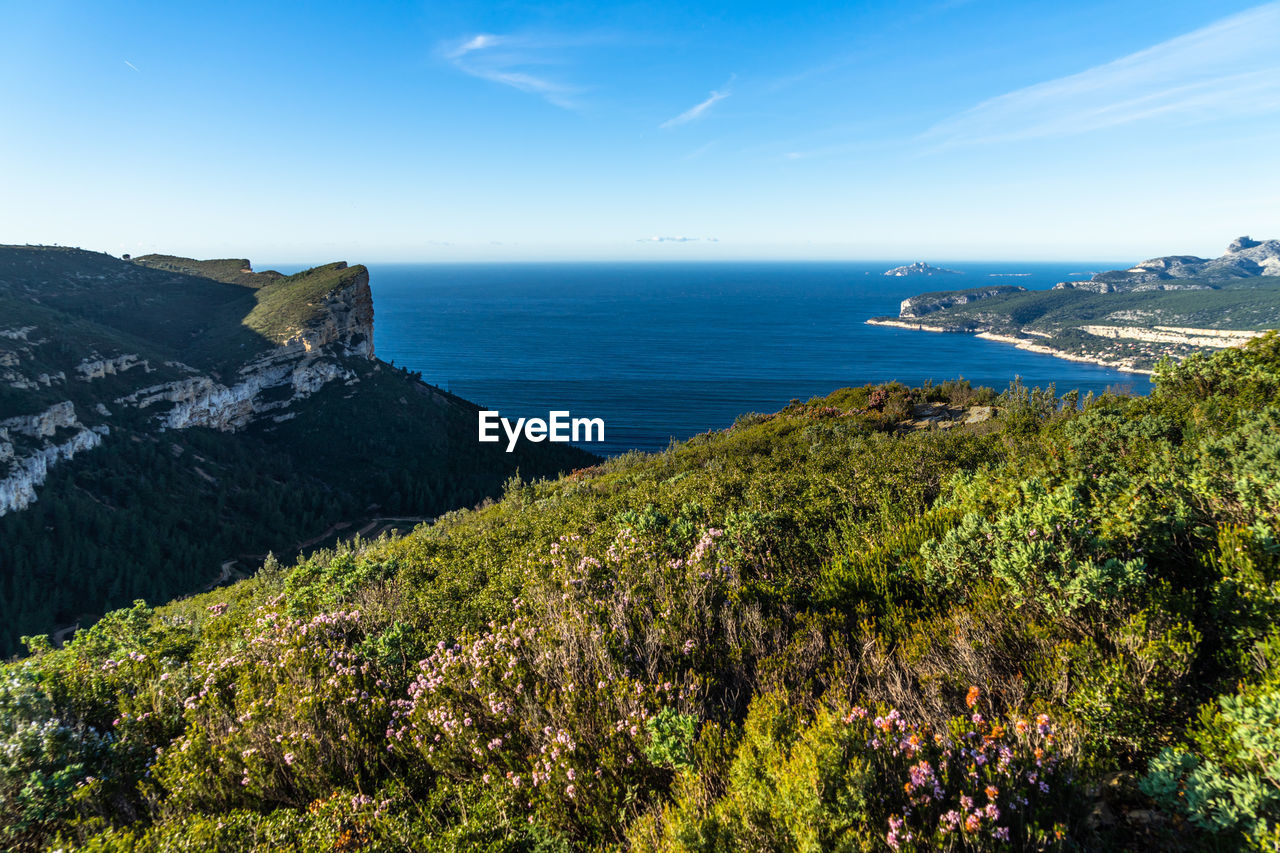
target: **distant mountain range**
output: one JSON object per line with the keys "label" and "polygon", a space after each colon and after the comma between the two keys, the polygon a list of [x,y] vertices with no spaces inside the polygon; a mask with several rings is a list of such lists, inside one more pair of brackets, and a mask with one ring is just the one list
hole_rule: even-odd
{"label": "distant mountain range", "polygon": [[137,598],[163,600],[251,567],[269,550],[284,554],[357,532],[372,535],[493,496],[517,469],[526,477],[546,476],[594,463],[596,457],[565,445],[522,443],[514,453],[475,441],[477,407],[375,357],[373,339],[373,305],[367,269],[336,262],[289,276],[272,271],[254,272],[246,259],[203,261],[155,254],[129,260],[73,249],[30,246],[0,246],[0,627],[0,654],[12,652],[17,636],[80,622]]}
{"label": "distant mountain range", "polygon": [[902,301],[898,317],[874,317],[866,322],[930,331],[968,333],[1067,359],[1092,362],[1132,372],[1150,372],[1159,359],[1238,345],[1280,325],[1280,240],[1259,241],[1243,236],[1232,242],[1223,256],[1212,260],[1180,254],[1147,260],[1127,269],[1102,272],[1083,282],[1063,282],[1046,291],[1029,291],[1019,286],[1000,286],[924,293]]}
{"label": "distant mountain range", "polygon": [[1186,289],[1212,289],[1211,284],[1246,278],[1280,276],[1280,240],[1257,241],[1245,236],[1234,240],[1221,257],[1210,259],[1187,255],[1167,256],[1144,261],[1126,270],[1113,270],[1096,274],[1087,282],[1061,282],[1056,288],[1087,290],[1099,293]]}

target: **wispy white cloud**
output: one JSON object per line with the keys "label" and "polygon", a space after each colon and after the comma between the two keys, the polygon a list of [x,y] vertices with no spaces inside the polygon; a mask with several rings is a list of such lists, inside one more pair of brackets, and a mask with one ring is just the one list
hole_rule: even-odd
{"label": "wispy white cloud", "polygon": [[944,146],[1033,139],[1088,132],[1156,119],[1200,121],[1271,113],[1280,108],[1280,2],[1270,2],[1105,64],[1075,74],[1027,87],[987,100],[930,128],[922,139]]}
{"label": "wispy white cloud", "polygon": [[125,65],[126,65],[130,68],[136,72],[141,73],[140,71],[134,64],[127,60],[123,60]]}
{"label": "wispy white cloud", "polygon": [[728,88],[735,77],[731,77],[721,90],[713,90],[706,99],[676,116],[661,123],[659,127],[664,129],[692,122],[702,117],[716,103],[732,95]]}
{"label": "wispy white cloud", "polygon": [[449,59],[457,59],[473,51],[493,47],[503,42],[503,38],[496,35],[482,33],[464,41],[446,53]]}
{"label": "wispy white cloud", "polygon": [[459,70],[474,77],[514,88],[520,91],[536,95],[559,107],[573,109],[578,107],[576,96],[582,93],[582,88],[557,80],[541,71],[535,73],[531,70],[561,63],[554,50],[586,43],[580,40],[482,33],[445,45],[442,50],[443,57]]}
{"label": "wispy white cloud", "polygon": [[706,238],[698,237],[676,236],[652,236],[638,239],[637,242],[646,243],[679,243],[702,242],[719,242],[717,238],[712,237]]}

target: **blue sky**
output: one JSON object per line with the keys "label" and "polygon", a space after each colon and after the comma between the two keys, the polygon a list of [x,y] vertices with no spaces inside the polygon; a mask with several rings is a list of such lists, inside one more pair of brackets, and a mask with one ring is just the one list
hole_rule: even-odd
{"label": "blue sky", "polygon": [[5,114],[0,126],[0,241],[73,244],[117,253],[154,251],[306,262],[495,259],[891,258],[1132,259],[1168,253],[1219,254],[1236,235],[1280,238],[1280,2],[961,0],[926,2],[619,4],[24,2],[0,0],[0,82]]}

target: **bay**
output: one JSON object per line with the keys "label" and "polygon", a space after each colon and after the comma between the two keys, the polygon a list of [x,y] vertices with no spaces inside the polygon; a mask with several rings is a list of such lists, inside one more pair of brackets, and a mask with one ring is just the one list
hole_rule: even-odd
{"label": "bay", "polygon": [[896,380],[912,386],[959,377],[1002,391],[1018,375],[1026,384],[1099,392],[1112,388],[1145,393],[1147,377],[1063,360],[964,335],[927,333],[865,324],[867,317],[897,314],[901,299],[926,291],[1013,283],[1035,290],[1117,265],[1113,263],[937,262],[964,275],[889,278],[882,273],[903,261],[865,262],[370,264],[375,306],[375,347],[380,358],[421,373],[425,380],[510,417],[545,417],[551,409],[606,420],[605,441],[588,448],[604,454],[665,449],[671,440],[729,426],[740,413],[777,411],[793,398],[805,399],[843,387]]}

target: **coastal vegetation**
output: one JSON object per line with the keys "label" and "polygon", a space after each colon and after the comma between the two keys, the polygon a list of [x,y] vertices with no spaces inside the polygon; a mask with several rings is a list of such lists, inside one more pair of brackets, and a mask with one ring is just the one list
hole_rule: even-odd
{"label": "coastal vegetation", "polygon": [[[266,565],[251,579],[166,604],[140,602],[109,614],[58,650],[43,636],[27,638],[28,654],[0,667],[0,845],[17,850],[887,850],[1276,849],[1280,842],[1280,586],[1280,335],[1271,333],[1241,348],[1160,365],[1150,397],[1080,397],[1016,383],[1000,395],[959,382],[914,389],[895,384],[846,389],[681,442],[662,454],[630,454],[553,479],[510,478],[500,500],[448,515],[405,536],[356,541]],[[924,416],[940,410],[970,413],[940,424]]]}

